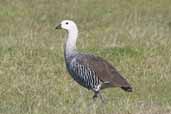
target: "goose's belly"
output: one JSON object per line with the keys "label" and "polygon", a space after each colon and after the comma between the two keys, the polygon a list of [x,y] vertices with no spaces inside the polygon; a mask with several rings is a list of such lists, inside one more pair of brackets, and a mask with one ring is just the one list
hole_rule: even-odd
{"label": "goose's belly", "polygon": [[90,69],[85,66],[77,64],[67,67],[68,70],[73,79],[82,86],[88,89],[96,90],[99,86],[101,82],[97,77],[96,78],[95,72],[94,72]]}

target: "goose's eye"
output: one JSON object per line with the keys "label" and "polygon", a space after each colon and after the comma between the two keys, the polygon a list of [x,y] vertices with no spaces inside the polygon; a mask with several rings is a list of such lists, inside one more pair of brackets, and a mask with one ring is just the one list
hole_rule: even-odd
{"label": "goose's eye", "polygon": [[66,22],[67,25],[70,23]]}

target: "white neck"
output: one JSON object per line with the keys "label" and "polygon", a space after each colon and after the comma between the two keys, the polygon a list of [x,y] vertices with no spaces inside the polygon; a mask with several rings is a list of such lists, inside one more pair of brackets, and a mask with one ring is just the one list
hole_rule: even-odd
{"label": "white neck", "polygon": [[78,31],[77,27],[73,27],[75,28],[68,30],[68,34],[67,39],[65,45],[65,53],[66,57],[68,57],[76,53],[77,53],[76,48],[76,42],[78,35]]}

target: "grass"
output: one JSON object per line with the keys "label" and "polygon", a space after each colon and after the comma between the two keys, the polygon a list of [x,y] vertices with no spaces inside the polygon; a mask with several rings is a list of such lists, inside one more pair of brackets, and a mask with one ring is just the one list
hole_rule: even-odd
{"label": "grass", "polygon": [[[171,34],[171,15],[170,0],[126,0],[111,0],[107,1],[101,0],[82,1],[76,0],[71,1],[61,0],[7,0],[1,1],[0,8],[0,114],[75,114],[163,114],[171,114],[171,75],[171,42],[170,38]],[[134,92],[129,94],[124,92],[118,88],[104,90],[102,93],[107,99],[106,105],[99,100],[93,102],[92,97],[93,93],[81,87],[72,80],[66,70],[63,55],[63,47],[66,33],[63,31],[55,31],[55,25],[64,19],[74,19],[78,25],[80,31],[78,43],[79,50],[86,52],[93,53],[106,59],[111,63],[127,78],[134,88]]]}

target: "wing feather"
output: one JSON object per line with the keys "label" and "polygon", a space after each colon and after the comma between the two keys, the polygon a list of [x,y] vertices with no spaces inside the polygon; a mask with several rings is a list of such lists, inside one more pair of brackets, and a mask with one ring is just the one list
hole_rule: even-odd
{"label": "wing feather", "polygon": [[112,86],[124,88],[125,87],[131,88],[130,84],[127,81],[124,77],[120,75],[120,73],[109,63],[105,60],[99,57],[94,56],[94,55],[83,54],[79,54],[79,57],[78,55],[77,59],[81,64],[89,66],[96,74],[96,77],[97,75],[99,79],[105,83],[106,82],[105,86]]}

